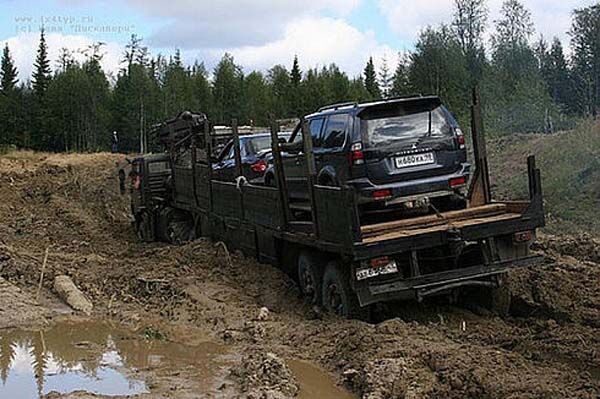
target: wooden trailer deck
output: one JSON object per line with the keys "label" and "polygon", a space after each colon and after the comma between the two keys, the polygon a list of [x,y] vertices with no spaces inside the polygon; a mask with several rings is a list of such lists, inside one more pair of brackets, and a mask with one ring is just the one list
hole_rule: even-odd
{"label": "wooden trailer deck", "polygon": [[362,243],[367,244],[396,239],[443,231],[499,221],[517,220],[523,216],[519,213],[511,212],[513,209],[505,204],[501,203],[497,203],[461,210],[448,212],[432,215],[371,225],[366,225],[361,227]]}

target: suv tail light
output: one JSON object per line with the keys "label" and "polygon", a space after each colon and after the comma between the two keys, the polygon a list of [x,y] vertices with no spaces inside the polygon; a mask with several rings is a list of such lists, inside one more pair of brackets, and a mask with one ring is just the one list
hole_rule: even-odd
{"label": "suv tail light", "polygon": [[351,165],[360,165],[364,164],[364,154],[362,150],[363,149],[362,145],[363,144],[359,142],[357,143],[352,144],[351,148],[350,157]]}
{"label": "suv tail light", "polygon": [[250,166],[251,170],[257,173],[262,173],[266,171],[267,167],[268,166],[266,161],[264,160],[259,160]]}
{"label": "suv tail light", "polygon": [[392,197],[392,193],[391,190],[387,189],[383,189],[385,190],[381,190],[373,191],[372,194],[372,198],[376,200],[380,200],[387,199]]}
{"label": "suv tail light", "polygon": [[454,178],[449,180],[449,184],[451,188],[456,188],[462,186],[466,184],[466,178],[464,177],[460,177],[458,178]]}

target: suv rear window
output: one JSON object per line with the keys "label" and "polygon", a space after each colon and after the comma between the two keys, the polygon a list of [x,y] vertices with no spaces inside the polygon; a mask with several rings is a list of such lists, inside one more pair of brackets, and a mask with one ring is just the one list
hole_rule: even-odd
{"label": "suv rear window", "polygon": [[409,109],[401,108],[382,110],[361,116],[361,129],[363,133],[363,137],[368,147],[384,146],[392,144],[398,141],[411,140],[422,137],[447,137],[453,134],[452,126],[447,118],[447,112],[442,105],[430,110],[426,107]]}

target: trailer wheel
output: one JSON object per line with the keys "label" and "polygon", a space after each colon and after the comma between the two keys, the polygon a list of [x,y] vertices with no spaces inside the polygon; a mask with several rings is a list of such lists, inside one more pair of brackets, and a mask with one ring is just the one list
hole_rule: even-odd
{"label": "trailer wheel", "polygon": [[370,312],[368,307],[361,307],[358,301],[358,298],[350,286],[350,268],[346,267],[335,261],[327,265],[323,276],[322,291],[322,303],[325,310],[347,318],[368,321]]}
{"label": "trailer wheel", "polygon": [[142,211],[136,219],[136,231],[138,238],[144,242],[151,242],[155,241],[154,223],[154,219],[152,214],[148,211]]}
{"label": "trailer wheel", "polygon": [[315,305],[321,304],[322,286],[323,268],[318,258],[309,254],[302,252],[298,258],[298,280],[301,291],[310,304]]}

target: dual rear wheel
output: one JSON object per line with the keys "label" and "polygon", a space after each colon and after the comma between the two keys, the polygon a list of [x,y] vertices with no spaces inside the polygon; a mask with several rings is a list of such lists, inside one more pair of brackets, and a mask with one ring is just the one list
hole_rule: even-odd
{"label": "dual rear wheel", "polygon": [[301,253],[298,259],[298,279],[301,290],[307,300],[310,304],[320,306],[328,312],[347,318],[365,320],[369,318],[369,308],[360,306],[357,295],[352,288],[350,282],[350,268],[337,261],[328,261],[320,257],[305,253]]}

